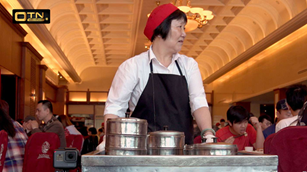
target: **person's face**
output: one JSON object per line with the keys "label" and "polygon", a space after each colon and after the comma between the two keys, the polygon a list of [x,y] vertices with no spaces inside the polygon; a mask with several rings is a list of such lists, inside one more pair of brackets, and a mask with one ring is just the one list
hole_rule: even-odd
{"label": "person's face", "polygon": [[29,121],[25,122],[23,124],[24,129],[30,130],[30,128]]}
{"label": "person's face", "polygon": [[224,126],[225,124],[225,122],[220,122],[221,126]]}
{"label": "person's face", "polygon": [[248,120],[243,120],[243,121],[235,123],[230,123],[229,121],[229,124],[231,128],[232,133],[236,135],[243,135],[246,130],[248,124]]}
{"label": "person's face", "polygon": [[292,115],[290,110],[281,110],[277,111],[277,116],[279,121],[283,119],[285,119],[291,117],[292,117]]}
{"label": "person's face", "polygon": [[265,119],[264,119],[262,123],[261,121],[261,126],[262,130],[264,130],[268,127],[272,125],[272,124],[269,120]]}
{"label": "person's face", "polygon": [[165,41],[167,49],[173,50],[173,53],[177,53],[181,50],[183,43],[184,40],[186,36],[185,30],[185,26],[186,24],[183,18],[179,20],[172,20],[170,30],[167,37]]}
{"label": "person's face", "polygon": [[49,109],[45,107],[44,107],[42,103],[39,103],[37,106],[36,111],[36,115],[39,120],[43,120],[47,118],[45,117],[47,117],[49,113]]}

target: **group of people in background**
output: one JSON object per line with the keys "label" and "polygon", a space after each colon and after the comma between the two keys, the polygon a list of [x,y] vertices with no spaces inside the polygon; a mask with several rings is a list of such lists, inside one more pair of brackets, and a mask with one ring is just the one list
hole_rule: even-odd
{"label": "group of people in background", "polygon": [[[221,119],[219,125],[216,125],[216,137],[218,142],[224,142],[238,145],[238,150],[244,150],[244,146],[252,146],[256,149],[262,149],[264,141],[269,135],[277,132],[288,126],[306,125],[307,122],[306,117],[304,112],[307,106],[306,100],[307,94],[307,89],[305,85],[293,85],[286,91],[286,99],[283,99],[277,102],[276,109],[276,118],[274,123],[269,115],[263,115],[258,118],[251,115],[243,106],[231,106],[227,112],[227,122],[223,119]],[[82,147],[81,154],[84,154],[95,150],[98,144],[102,142],[104,137],[104,123],[102,123],[101,127],[97,132],[96,128],[92,127],[88,129],[84,132],[85,127],[77,128],[72,123],[67,115],[61,115],[57,116],[53,115],[52,103],[47,100],[39,101],[36,110],[36,116],[38,120],[33,116],[27,116],[24,120],[22,125],[9,117],[9,105],[4,101],[0,99],[0,131],[3,130],[7,132],[8,136],[8,149],[6,153],[4,168],[8,171],[20,171],[22,170],[25,148],[28,138],[33,134],[39,132],[51,132],[55,133],[60,137],[61,147],[66,147],[66,136],[71,135],[84,135],[84,142]],[[195,122],[194,124],[194,143],[200,143],[201,141],[200,132]],[[42,125],[37,121],[45,121]]]}
{"label": "group of people in background", "polygon": [[[224,142],[233,144],[237,144],[239,150],[243,150],[247,146],[253,146],[255,150],[263,148],[263,144],[266,138],[270,135],[279,131],[284,128],[290,126],[307,125],[307,116],[304,116],[304,112],[307,106],[306,98],[307,94],[307,90],[306,86],[301,84],[297,84],[289,87],[286,93],[286,99],[279,100],[276,105],[276,117],[274,121],[268,114],[263,114],[258,117],[260,118],[255,117],[252,113],[247,111],[244,107],[240,106],[232,106],[228,109],[227,114],[227,122],[223,118],[217,123],[212,127],[216,132],[217,142]],[[194,143],[201,143],[202,139],[199,133],[198,127],[195,122],[194,129]]]}
{"label": "group of people in background", "polygon": [[[49,132],[56,133],[60,140],[60,148],[69,147],[66,143],[67,136],[72,135],[83,135],[84,140],[82,144],[81,149],[79,150],[81,154],[85,154],[95,150],[99,142],[96,128],[92,127],[88,129],[85,127],[78,127],[78,130],[72,123],[67,115],[60,115],[58,116],[53,114],[53,107],[51,102],[47,100],[43,100],[38,102],[36,110],[36,116],[28,116],[22,121],[18,122],[12,119],[9,114],[9,107],[8,103],[3,100],[0,100],[0,131],[5,131],[8,136],[8,144],[4,162],[4,171],[22,171],[23,165],[23,161],[25,154],[25,150],[28,138],[32,135],[39,132]],[[42,123],[39,121],[45,121]]]}
{"label": "group of people in background", "polygon": [[289,126],[302,126],[307,124],[307,116],[304,116],[307,105],[307,87],[301,84],[297,84],[289,87],[286,93],[286,99],[279,100],[276,105],[276,118],[274,123],[272,119],[269,115],[262,115],[258,118],[254,116],[250,113],[242,106],[232,106],[228,109],[227,113],[227,117],[228,125],[225,127],[217,128],[216,136],[218,142],[224,142],[233,144],[237,144],[239,150],[243,150],[247,146],[252,146],[256,149],[262,149],[265,140],[268,136],[281,130]]}

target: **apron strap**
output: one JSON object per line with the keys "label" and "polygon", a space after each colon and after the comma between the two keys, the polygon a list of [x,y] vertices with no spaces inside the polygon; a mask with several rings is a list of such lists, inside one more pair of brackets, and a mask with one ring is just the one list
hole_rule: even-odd
{"label": "apron strap", "polygon": [[154,87],[155,89],[154,85],[154,81],[153,70],[152,61],[151,59],[150,66],[151,74],[150,72],[152,83],[152,90],[153,104],[154,122],[155,131],[157,131],[156,124],[156,115],[155,100],[155,91]]}
{"label": "apron strap", "polygon": [[181,76],[183,76],[181,70],[177,61],[176,59],[175,61],[176,65],[179,71]]}
{"label": "apron strap", "polygon": [[150,66],[151,74],[153,74],[153,71],[152,60],[150,62]]}
{"label": "apron strap", "polygon": [[[178,70],[180,74],[180,76],[184,76],[182,74],[182,72],[176,59],[175,61],[176,65]],[[150,66],[151,74],[153,74],[153,72],[152,59],[150,62]]]}

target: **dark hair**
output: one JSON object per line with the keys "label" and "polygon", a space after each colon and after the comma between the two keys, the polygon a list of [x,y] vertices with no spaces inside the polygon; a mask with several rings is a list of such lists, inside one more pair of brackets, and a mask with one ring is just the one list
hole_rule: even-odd
{"label": "dark hair", "polygon": [[228,119],[230,123],[236,123],[240,122],[244,120],[248,120],[249,114],[249,112],[243,107],[238,105],[236,106],[232,106],[228,109],[227,114],[227,119]]}
{"label": "dark hair", "polygon": [[272,123],[273,123],[272,119],[269,115],[265,114],[263,115],[261,115],[258,119],[258,121],[262,123],[264,120],[265,119],[266,119]]}
{"label": "dark hair", "polygon": [[94,127],[92,127],[88,129],[91,133],[92,134],[97,134],[97,129]]}
{"label": "dark hair", "polygon": [[249,112],[249,118],[252,117],[256,116],[252,113],[250,112]]}
{"label": "dark hair", "polygon": [[66,115],[62,115],[64,114],[60,115],[59,115],[57,119],[61,122],[64,128],[66,128],[68,126],[73,125],[68,116]]}
{"label": "dark hair", "polygon": [[41,102],[43,106],[47,108],[43,108],[45,109],[48,108],[52,114],[53,112],[53,108],[52,103],[48,100],[41,100],[37,103],[40,104]]}
{"label": "dark hair", "polygon": [[0,100],[0,110],[1,108],[4,112],[5,113],[8,115],[9,115],[9,106],[7,102],[3,100]]}
{"label": "dark hair", "polygon": [[80,127],[79,132],[84,136],[88,136],[87,127],[85,126],[81,128]]}
{"label": "dark hair", "polygon": [[170,30],[172,20],[177,20],[184,19],[185,23],[187,23],[187,18],[185,14],[185,13],[178,9],[171,14],[155,29],[152,37],[151,38],[151,42],[159,35],[161,36],[164,41],[167,37]]}
{"label": "dark hair", "polygon": [[[1,105],[0,106],[0,130],[3,130],[7,132],[9,136],[14,137],[16,133],[16,131],[12,120],[8,113],[3,109]],[[6,102],[1,100],[0,104],[4,103],[8,104]]]}
{"label": "dark hair", "polygon": [[293,111],[295,111],[302,108],[304,103],[306,100],[307,93],[307,89],[306,85],[298,84],[296,85],[290,86],[286,92],[286,97],[288,105],[290,106]]}
{"label": "dark hair", "polygon": [[101,128],[98,129],[99,132],[103,132],[103,129]]}
{"label": "dark hair", "polygon": [[221,118],[223,119],[220,119],[220,122],[225,122],[225,119]]}

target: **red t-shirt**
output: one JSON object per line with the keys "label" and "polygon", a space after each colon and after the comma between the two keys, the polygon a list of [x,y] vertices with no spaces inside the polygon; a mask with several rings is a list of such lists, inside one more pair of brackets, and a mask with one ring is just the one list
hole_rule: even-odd
{"label": "red t-shirt", "polygon": [[[245,146],[253,146],[253,145],[256,141],[257,132],[256,131],[253,127],[252,125],[248,124],[247,129],[246,127],[247,136],[242,136],[234,139],[236,140],[232,143],[235,144],[238,146],[238,150],[244,150],[245,148]],[[217,141],[220,142],[223,140],[225,140],[230,137],[233,136],[237,136],[230,132],[229,126],[227,126],[220,129],[216,132]]]}

